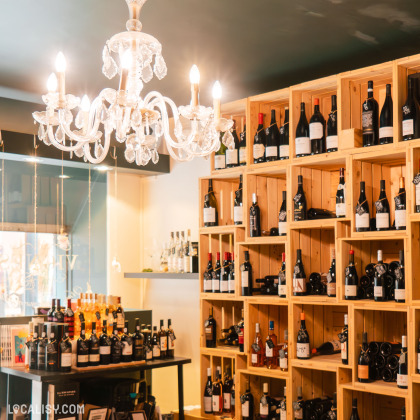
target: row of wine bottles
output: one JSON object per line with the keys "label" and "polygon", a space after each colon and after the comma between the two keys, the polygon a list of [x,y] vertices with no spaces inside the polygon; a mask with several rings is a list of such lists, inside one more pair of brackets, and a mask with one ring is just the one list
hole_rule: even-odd
{"label": "row of wine bottles", "polygon": [[204,391],[204,412],[207,414],[221,415],[222,413],[229,414],[234,414],[235,410],[235,376],[231,377],[231,370],[230,366],[227,366],[224,376],[224,380],[222,380],[222,371],[220,366],[217,366],[215,376],[213,382],[211,375],[211,368],[207,368],[207,380]]}
{"label": "row of wine bottles", "polygon": [[238,166],[242,166],[246,165],[247,156],[246,151],[246,124],[244,120],[243,130],[240,134],[239,139],[236,129],[236,121],[232,129],[233,144],[233,148],[227,148],[221,141],[221,145],[219,149],[215,154],[214,169],[217,170],[228,168],[232,168]]}

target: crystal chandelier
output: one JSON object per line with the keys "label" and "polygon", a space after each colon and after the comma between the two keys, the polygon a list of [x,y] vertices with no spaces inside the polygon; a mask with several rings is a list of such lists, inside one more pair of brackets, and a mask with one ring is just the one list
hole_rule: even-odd
{"label": "crystal chandelier", "polygon": [[[103,62],[102,73],[111,80],[118,74],[120,78],[118,90],[106,87],[91,103],[86,94],[82,99],[66,92],[65,87],[66,60],[61,51],[56,57],[56,73],[51,74],[47,83],[48,94],[41,96],[46,106],[46,111],[32,113],[35,120],[39,125],[38,137],[47,145],[52,145],[63,151],[69,152],[94,164],[98,164],[104,160],[109,151],[112,133],[115,132],[116,142],[125,143],[125,157],[128,162],[146,166],[150,160],[156,164],[159,159],[158,148],[163,137],[170,156],[178,161],[187,161],[197,156],[207,156],[220,148],[220,133],[224,132],[222,140],[227,147],[233,148],[233,138],[231,132],[233,120],[221,118],[220,111],[221,87],[218,81],[213,86],[213,108],[200,105],[198,97],[200,76],[197,66],[193,66],[190,72],[191,92],[191,105],[177,107],[171,99],[154,90],[142,96],[143,84],[150,82],[154,75],[160,80],[166,76],[167,68],[162,53],[162,45],[152,36],[142,32],[142,25],[139,19],[141,8],[147,0],[126,0],[131,15],[126,24],[127,31],[115,35],[107,41],[102,54]],[[169,126],[171,115],[173,119],[173,126]]]}

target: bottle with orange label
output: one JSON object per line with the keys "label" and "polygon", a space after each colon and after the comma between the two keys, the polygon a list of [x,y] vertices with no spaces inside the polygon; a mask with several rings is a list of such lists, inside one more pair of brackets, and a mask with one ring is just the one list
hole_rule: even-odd
{"label": "bottle with orange label", "polygon": [[370,359],[368,351],[367,332],[363,332],[363,339],[361,348],[358,360],[358,382],[365,383],[369,382],[370,377],[369,373],[370,367]]}

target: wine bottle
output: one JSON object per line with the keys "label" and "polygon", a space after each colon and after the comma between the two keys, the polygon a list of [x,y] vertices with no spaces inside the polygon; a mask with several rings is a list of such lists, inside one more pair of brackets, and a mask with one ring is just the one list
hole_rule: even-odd
{"label": "wine bottle", "polygon": [[61,309],[61,301],[60,299],[56,299],[56,308],[54,312],[53,317],[54,322],[61,323],[65,322],[64,321],[64,314]]}
{"label": "wine bottle", "polygon": [[235,404],[236,397],[235,394],[236,394],[235,387],[235,375],[233,375],[233,377],[231,389],[231,399],[232,413],[235,413],[236,402]]}
{"label": "wine bottle", "polygon": [[252,277],[252,267],[249,260],[249,251],[245,251],[244,254],[244,262],[241,266],[241,280],[242,296],[252,296],[252,290],[253,286]]}
{"label": "wine bottle", "polygon": [[237,225],[242,225],[243,221],[243,198],[242,200],[243,191],[242,193],[243,187],[243,177],[241,173],[240,177],[238,190],[235,191],[234,208],[234,224]]}
{"label": "wine bottle", "polygon": [[331,409],[328,412],[325,418],[329,420],[337,420],[337,394],[338,393],[334,392],[333,396]]}
{"label": "wine bottle", "polygon": [[415,186],[415,206],[414,210],[416,213],[420,213],[420,159],[419,161],[419,169],[417,173],[414,177],[413,179],[413,183]]}
{"label": "wine bottle", "polygon": [[54,320],[53,315],[55,311],[55,304],[56,300],[54,299],[52,299],[51,307],[48,312],[47,315],[47,321],[49,322],[53,322]]}
{"label": "wine bottle", "polygon": [[362,106],[362,118],[363,140],[363,145],[364,147],[376,145],[378,144],[379,133],[378,132],[378,105],[377,101],[373,98],[373,81],[368,81],[368,97]]}
{"label": "wine bottle", "polygon": [[325,120],[320,111],[319,106],[319,98],[314,98],[314,112],[310,120],[309,124],[309,128],[311,147],[311,155],[323,153],[325,148],[324,146],[325,140]]}
{"label": "wine bottle", "polygon": [[339,341],[337,340],[332,340],[323,343],[318,347],[312,349],[312,355],[329,355],[341,352],[341,345]]}
{"label": "wine bottle", "polygon": [[416,139],[420,137],[420,106],[416,95],[415,94],[415,82],[413,78],[409,76],[408,81],[408,92],[407,99],[405,103],[402,108],[402,131],[403,141],[409,140]]}
{"label": "wine bottle", "polygon": [[253,156],[254,164],[261,163],[265,162],[265,156],[266,138],[265,131],[263,125],[264,114],[260,113],[258,115],[258,125],[256,133],[254,137]]}
{"label": "wine bottle", "polygon": [[227,149],[225,145],[222,141],[223,133],[220,133],[220,146],[219,150],[215,152],[215,157],[214,164],[215,170],[219,170],[227,168],[226,167],[226,149]]}
{"label": "wine bottle", "polygon": [[72,365],[72,346],[69,335],[68,325],[64,325],[64,334],[61,340],[59,345],[60,355],[60,372],[70,372]]}
{"label": "wine bottle", "polygon": [[345,189],[344,168],[340,168],[339,173],[339,183],[337,188],[336,197],[336,217],[338,218],[345,217],[346,215],[346,210]]}
{"label": "wine bottle", "polygon": [[266,365],[267,369],[275,369],[278,365],[278,356],[277,341],[277,337],[274,331],[274,321],[270,320],[269,323],[269,330],[268,335],[266,339],[265,345]]}
{"label": "wine bottle", "polygon": [[397,268],[396,268],[394,272],[395,278],[395,301],[399,303],[404,303],[405,301],[405,294],[406,296],[405,287],[405,280],[404,257],[404,250],[400,250],[399,253],[399,264]]}
{"label": "wine bottle", "polygon": [[406,410],[404,405],[401,410],[401,420],[406,420]]}
{"label": "wine bottle", "polygon": [[286,394],[287,396],[286,389],[286,385],[284,388],[283,398],[280,403],[280,420],[287,420],[287,405]]}
{"label": "wine bottle", "polygon": [[279,217],[278,228],[279,236],[286,236],[287,232],[287,191],[282,191],[282,203],[279,212]]}
{"label": "wine bottle", "polygon": [[406,200],[405,181],[405,177],[400,177],[399,182],[399,190],[397,196],[394,197],[395,207],[395,226],[396,230],[406,230]]}
{"label": "wine bottle", "polygon": [[[89,362],[89,366],[96,366],[100,365],[100,343],[98,337],[97,338],[96,321],[92,322],[92,332],[90,337],[89,338],[88,342],[89,354],[88,358]],[[131,347],[131,354],[132,352],[132,345]],[[128,323],[128,320],[124,322]],[[127,361],[131,361],[131,359]]]}
{"label": "wine bottle", "polygon": [[85,333],[85,322],[81,322],[81,331],[80,336],[77,341],[77,367],[87,367],[89,364],[89,348]]}
{"label": "wine bottle", "polygon": [[262,339],[260,332],[260,324],[256,322],[255,327],[255,335],[254,342],[251,347],[251,365],[254,367],[260,367],[264,366],[264,358],[265,354]]}
{"label": "wine bottle", "polygon": [[401,343],[393,342],[382,342],[380,346],[380,351],[382,355],[386,358],[393,354],[397,354],[401,352],[402,347]]}
{"label": "wine bottle", "polygon": [[284,372],[288,370],[288,358],[284,349],[282,348],[279,352],[279,366],[281,370],[282,371]]}
{"label": "wine bottle", "polygon": [[228,252],[224,252],[224,259],[223,263],[222,272],[220,283],[220,292],[223,293],[228,293],[229,291],[229,277],[230,267],[231,265],[229,259],[229,254]]}
{"label": "wine bottle", "polygon": [[266,146],[265,151],[266,161],[274,161],[279,159],[280,134],[277,124],[276,120],[275,109],[271,109],[271,117],[270,126],[266,128]]}
{"label": "wine bottle", "polygon": [[209,348],[215,348],[216,346],[216,321],[213,316],[213,308],[212,306],[209,310],[209,318],[205,321],[204,328],[205,326],[206,347]]}
{"label": "wine bottle", "polygon": [[254,399],[252,394],[250,391],[250,383],[248,378],[246,385],[246,390],[244,394],[242,394],[240,399],[241,401],[241,406],[242,420],[253,420],[254,418]]}
{"label": "wine bottle", "polygon": [[257,197],[255,193],[253,193],[252,196],[252,205],[250,209],[250,237],[260,237],[261,235],[261,226],[260,213],[260,209],[257,202]]}
{"label": "wine bottle", "polygon": [[390,208],[385,189],[385,180],[380,180],[380,193],[378,201],[375,202],[376,212],[376,231],[382,231],[389,230],[390,226]]}
{"label": "wine bottle", "polygon": [[310,359],[311,350],[310,349],[310,339],[306,327],[305,319],[305,315],[302,311],[301,316],[301,322],[297,337],[297,344],[296,355],[298,359]]}
{"label": "wine bottle", "polygon": [[305,111],[305,103],[301,101],[301,112],[299,121],[296,129],[295,142],[295,151],[296,157],[300,157],[307,156],[311,154],[311,145],[309,133],[309,127],[306,116]]}
{"label": "wine bottle", "polygon": [[391,84],[386,84],[386,95],[384,103],[380,114],[379,129],[379,144],[387,144],[393,142],[393,103],[391,93]]}
{"label": "wine bottle", "polygon": [[223,412],[226,413],[231,413],[232,409],[231,394],[232,387],[233,385],[233,381],[231,378],[231,370],[229,366],[226,369],[226,371],[223,386],[222,384],[223,396]]}
{"label": "wine bottle", "polygon": [[[157,326],[154,326],[153,329],[152,344],[152,348],[153,360],[157,360],[161,358],[160,347],[159,338],[157,328]],[[114,339],[115,333],[112,337],[113,344],[112,347],[112,355],[113,357],[114,348]]]}
{"label": "wine bottle", "polygon": [[208,193],[205,196],[204,206],[203,211],[203,215],[204,227],[218,226],[218,213],[217,206],[218,208],[217,201],[213,189],[213,183],[212,179],[209,179]]}
{"label": "wine bottle", "polygon": [[365,182],[361,180],[360,185],[360,193],[357,205],[356,206],[355,222],[356,226],[356,231],[359,232],[370,231],[370,218],[369,205],[365,193]]}
{"label": "wine bottle", "polygon": [[306,276],[302,260],[302,254],[301,249],[297,249],[297,257],[296,262],[293,273],[293,292],[294,296],[304,296],[306,293]]}
{"label": "wine bottle", "polygon": [[239,165],[241,166],[245,166],[247,162],[247,154],[246,149],[247,151],[246,144],[246,122],[244,121],[243,131],[242,131],[240,135],[239,152]]}
{"label": "wine bottle", "polygon": [[287,296],[286,275],[286,269],[285,254],[283,251],[282,256],[282,265],[278,275],[278,293],[279,297],[284,298],[288,297]]}
{"label": "wine bottle", "polygon": [[230,263],[230,267],[228,277],[228,293],[234,294],[235,292],[235,270],[234,253],[232,253],[229,263]]}
{"label": "wine bottle", "polygon": [[47,326],[48,325],[44,324],[42,333],[41,337],[38,341],[38,345],[37,358],[38,356],[37,365],[37,369],[40,370],[46,370],[47,366],[46,359],[46,348],[48,343],[47,332]]}
{"label": "wine bottle", "polygon": [[375,272],[374,283],[374,300],[378,302],[386,301],[386,294],[385,281],[384,277],[387,271],[384,265],[383,260],[383,255],[382,250],[377,250],[377,256],[378,262],[376,266]]}
{"label": "wine bottle", "polygon": [[36,324],[34,327],[32,340],[28,339],[26,343],[26,344],[28,351],[28,360],[27,360],[29,367],[29,369],[37,369],[38,357],[38,327]]}
{"label": "wine bottle", "polygon": [[302,388],[303,387],[299,386],[297,388],[297,397],[296,401],[293,401],[293,411],[294,419],[297,420],[302,420],[307,417],[305,417],[305,403],[303,399]]}
{"label": "wine bottle", "polygon": [[279,154],[280,160],[281,160],[289,159],[289,111],[288,107],[285,107],[285,115],[284,124],[281,126],[280,131],[280,141]]}
{"label": "wine bottle", "polygon": [[358,381],[364,383],[369,382],[370,376],[369,374],[370,370],[370,363],[371,363],[368,351],[367,332],[363,332],[363,341],[358,360]]}
{"label": "wine bottle", "polygon": [[103,324],[102,333],[99,340],[99,344],[100,364],[103,365],[107,365],[111,363],[111,343],[112,345],[110,338],[107,333],[107,321],[105,320],[104,319]]}
{"label": "wine bottle", "polygon": [[327,124],[326,145],[327,152],[333,152],[338,150],[338,138],[337,131],[338,133],[337,120],[337,99],[336,95],[332,95],[331,98],[331,112],[330,112]]}
{"label": "wine bottle", "polygon": [[244,329],[245,325],[244,318],[244,310],[242,307],[241,314],[241,319],[239,323],[238,324],[238,330],[239,328],[238,335],[239,351],[242,352],[244,352]]}
{"label": "wine bottle", "polygon": [[68,324],[68,330],[70,339],[74,339],[74,313],[71,307],[71,298],[67,299],[67,307],[64,313],[64,323]]}
{"label": "wine bottle", "polygon": [[360,418],[358,414],[357,405],[357,398],[353,398],[352,403],[352,411],[351,415],[350,420],[360,420]]}
{"label": "wine bottle", "polygon": [[[121,338],[122,351],[121,358],[121,362],[130,362],[133,357],[133,341],[132,337],[128,333],[128,320],[125,320],[123,331]],[[167,346],[167,340],[166,331],[163,330],[163,320],[161,320],[161,330],[159,331],[159,335],[161,351],[161,358],[166,358]],[[162,350],[164,353],[165,357],[162,357]],[[164,334],[164,337],[161,335]]]}
{"label": "wine bottle", "polygon": [[55,332],[56,327],[55,326],[51,326],[51,330],[49,340],[46,349],[46,353],[47,371],[57,371],[59,362],[58,357],[58,344],[56,339]]}
{"label": "wine bottle", "polygon": [[331,250],[331,264],[327,277],[327,295],[330,297],[336,297],[336,271],[335,250],[333,247]]}
{"label": "wine bottle", "polygon": [[236,122],[237,121],[233,120],[232,134],[233,140],[233,147],[232,149],[228,148],[226,150],[226,167],[229,168],[237,167],[239,164],[239,139],[236,130]]}
{"label": "wine bottle", "polygon": [[204,391],[204,412],[207,414],[212,414],[212,392],[213,384],[211,378],[211,368],[207,368],[207,380]]}
{"label": "wine bottle", "polygon": [[407,349],[407,338],[404,334],[402,337],[402,348],[401,353],[399,358],[399,362],[397,378],[397,384],[398,388],[405,389],[409,388],[408,387],[408,372]]}
{"label": "wine bottle", "polygon": [[213,383],[212,396],[212,410],[213,414],[221,414],[223,410],[223,394],[221,376],[221,367],[217,365],[216,371],[216,375],[215,379]]}
{"label": "wine bottle", "polygon": [[154,349],[152,336],[151,331],[151,325],[147,325],[147,328],[144,333],[146,338],[145,343],[145,357],[146,361],[150,361],[153,360],[153,349]]}
{"label": "wine bottle", "polygon": [[144,335],[141,333],[140,328],[140,322],[139,318],[135,318],[135,331],[133,335],[132,334],[133,344],[133,361],[139,361],[144,360]]}
{"label": "wine bottle", "polygon": [[330,210],[318,208],[310,208],[307,212],[307,216],[308,220],[312,220],[327,219],[336,218],[336,214]]}
{"label": "wine bottle", "polygon": [[174,358],[175,356],[175,343],[176,339],[175,334],[173,328],[171,319],[168,319],[167,324],[168,327],[166,331],[167,339],[167,352],[166,357],[169,358]]}
{"label": "wine bottle", "polygon": [[420,374],[420,338],[419,336],[417,347],[417,373]]}
{"label": "wine bottle", "polygon": [[354,262],[354,250],[349,250],[349,264],[345,270],[345,300],[358,300],[358,277],[356,269]]}
{"label": "wine bottle", "polygon": [[212,293],[212,278],[213,272],[212,257],[212,253],[208,253],[208,263],[205,271],[203,275],[204,281],[203,288],[203,292],[206,293]]}
{"label": "wine bottle", "polygon": [[307,208],[306,197],[303,188],[303,177],[302,175],[298,175],[298,187],[296,195],[294,197],[294,221],[299,221],[308,219],[307,218]]}
{"label": "wine bottle", "polygon": [[270,398],[268,394],[268,383],[263,383],[263,395],[261,396],[260,403],[260,419],[265,420],[269,418],[270,412]]}
{"label": "wine bottle", "polygon": [[221,271],[220,256],[220,252],[216,252],[216,263],[212,272],[212,293],[220,293],[220,289]]}
{"label": "wine bottle", "polygon": [[339,336],[341,344],[341,356],[342,362],[344,365],[348,365],[349,361],[348,352],[348,314],[344,314],[344,326],[342,331],[340,335]]}

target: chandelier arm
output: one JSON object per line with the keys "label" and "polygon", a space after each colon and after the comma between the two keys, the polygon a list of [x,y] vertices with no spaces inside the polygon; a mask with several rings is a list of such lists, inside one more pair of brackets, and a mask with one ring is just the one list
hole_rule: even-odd
{"label": "chandelier arm", "polygon": [[66,146],[58,142],[55,138],[53,130],[53,126],[49,125],[47,129],[47,131],[48,137],[52,145],[53,145],[60,150],[67,152],[74,152],[78,149],[80,148],[80,144],[77,143],[73,146]]}
{"label": "chandelier arm", "polygon": [[109,151],[111,139],[111,133],[107,131],[105,131],[105,139],[102,154],[98,157],[97,158],[93,157],[90,150],[91,146],[88,142],[83,145],[83,150],[86,157],[89,162],[93,164],[98,164],[102,162],[108,153]]}

